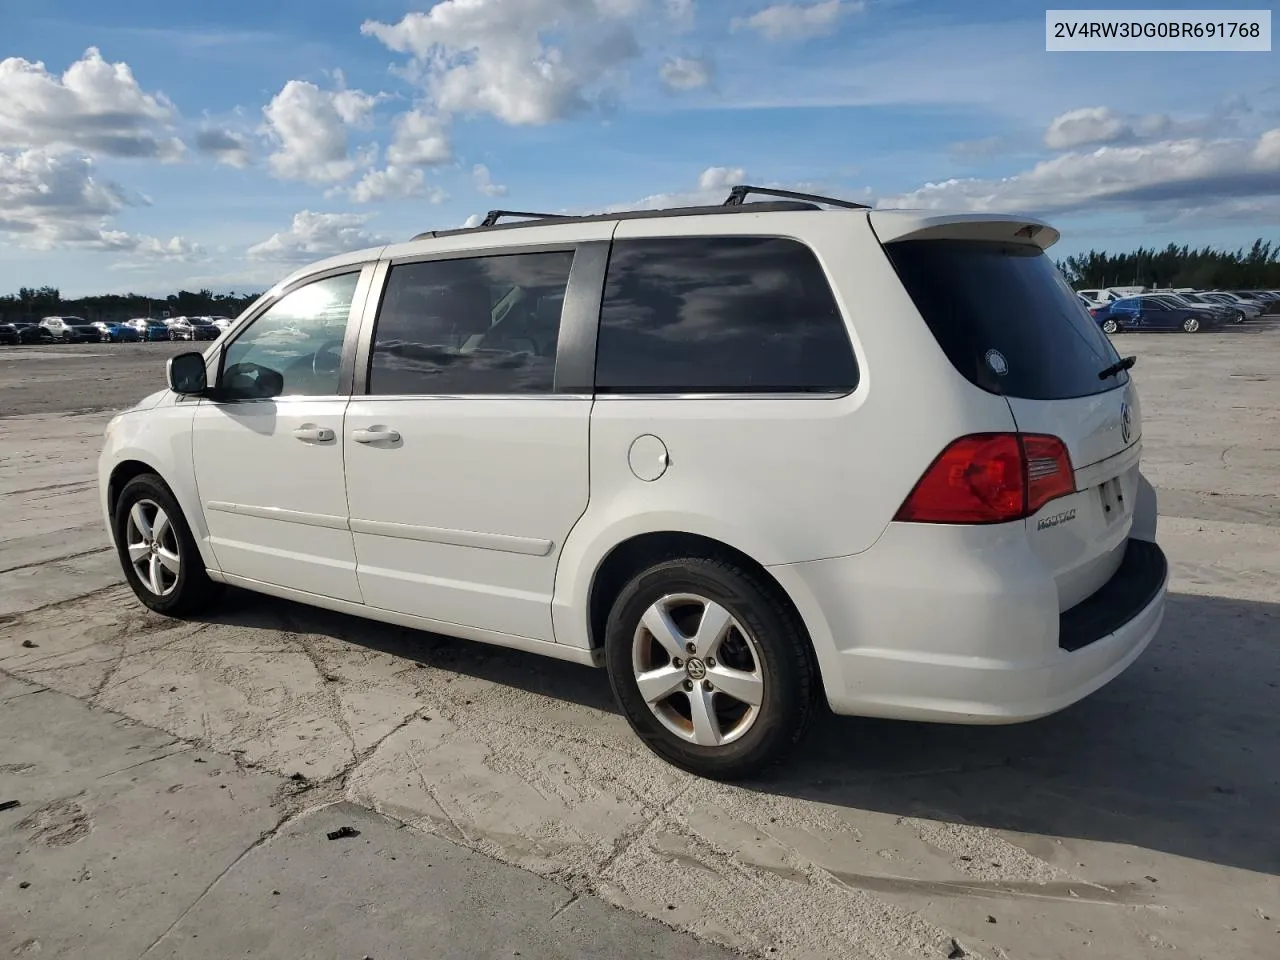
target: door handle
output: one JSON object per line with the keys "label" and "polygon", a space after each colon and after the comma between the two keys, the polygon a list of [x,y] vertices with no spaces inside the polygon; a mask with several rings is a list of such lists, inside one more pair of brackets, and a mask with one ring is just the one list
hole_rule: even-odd
{"label": "door handle", "polygon": [[335,431],[331,428],[307,424],[299,427],[293,431],[294,438],[308,442],[328,442],[335,439]]}
{"label": "door handle", "polygon": [[399,442],[401,438],[399,433],[395,430],[383,428],[376,428],[372,429],[356,429],[352,431],[351,437],[355,442],[367,444],[378,442]]}

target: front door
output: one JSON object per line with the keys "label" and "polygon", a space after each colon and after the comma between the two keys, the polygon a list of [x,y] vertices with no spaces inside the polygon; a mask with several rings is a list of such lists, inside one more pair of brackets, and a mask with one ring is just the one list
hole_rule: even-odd
{"label": "front door", "polygon": [[348,409],[344,437],[350,517],[362,594],[368,605],[502,634],[552,641],[551,602],[557,561],[568,532],[587,507],[590,392],[556,391],[555,374],[562,313],[574,251],[570,249],[392,264],[373,333],[364,395],[355,395]]}
{"label": "front door", "polygon": [[244,328],[223,350],[215,400],[202,400],[194,416],[193,455],[197,486],[215,554],[223,573],[263,583],[354,602],[361,599],[356,577],[354,548],[348,527],[342,440],[349,389],[343,382],[342,357],[350,316],[363,306],[361,269],[313,281],[289,291]]}

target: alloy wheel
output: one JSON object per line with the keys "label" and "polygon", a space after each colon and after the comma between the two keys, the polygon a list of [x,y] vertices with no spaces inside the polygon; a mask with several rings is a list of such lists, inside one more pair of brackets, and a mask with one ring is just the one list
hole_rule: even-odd
{"label": "alloy wheel", "polygon": [[148,591],[159,597],[169,596],[176,589],[181,569],[181,556],[176,529],[163,509],[154,500],[140,499],[130,508],[125,532],[126,548],[129,560],[139,580]]}
{"label": "alloy wheel", "polygon": [[702,746],[719,746],[734,742],[746,734],[759,717],[767,680],[764,670],[764,660],[755,639],[725,607],[705,597],[684,593],[662,596],[646,610],[636,628],[632,643],[632,667],[639,692],[653,714],[666,729],[684,741]]}

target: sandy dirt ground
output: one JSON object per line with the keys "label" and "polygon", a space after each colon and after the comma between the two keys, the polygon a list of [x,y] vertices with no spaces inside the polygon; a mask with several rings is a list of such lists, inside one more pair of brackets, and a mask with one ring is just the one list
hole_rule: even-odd
{"label": "sandy dirt ground", "polygon": [[[1144,469],[1161,494],[1160,540],[1172,562],[1172,593],[1162,631],[1146,654],[1110,686],[1061,714],[1019,727],[965,728],[828,717],[793,762],[761,781],[727,787],[670,769],[640,746],[615,710],[603,672],[240,594],[204,621],[176,622],[152,615],[134,601],[104,543],[93,474],[106,412],[157,388],[170,347],[5,351],[0,360],[0,670],[15,682],[36,683],[259,772],[299,777],[295,803],[314,810],[341,801],[525,869],[556,883],[746,954],[782,958],[1019,958],[1266,958],[1280,955],[1280,371],[1280,321],[1262,321],[1211,334],[1118,336],[1121,353],[1135,353],[1144,414]],[[0,730],[0,765],[12,746]]]}

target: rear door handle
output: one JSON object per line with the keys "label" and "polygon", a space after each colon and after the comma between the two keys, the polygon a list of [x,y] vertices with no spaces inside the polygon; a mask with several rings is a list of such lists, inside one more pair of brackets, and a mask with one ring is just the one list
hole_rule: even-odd
{"label": "rear door handle", "polygon": [[351,437],[355,442],[367,444],[378,442],[398,442],[401,438],[399,433],[393,429],[379,428],[377,429],[356,429],[352,431]]}
{"label": "rear door handle", "polygon": [[308,442],[328,442],[335,440],[335,432],[332,428],[320,427],[311,424],[307,424],[294,429],[293,434],[297,439]]}

